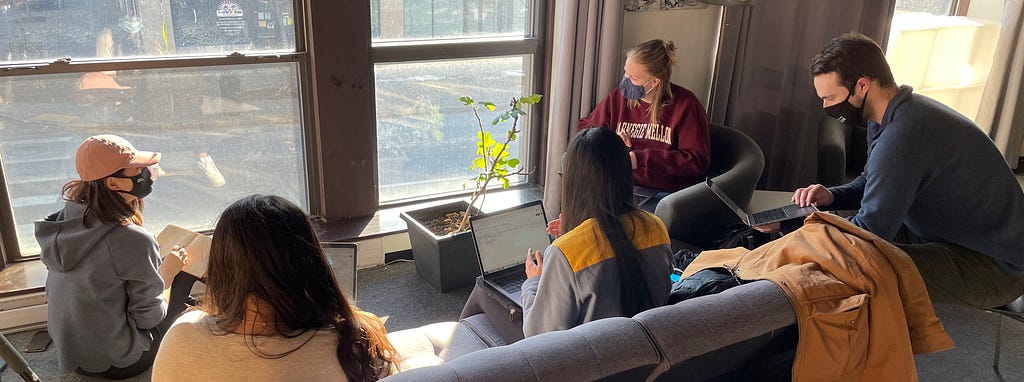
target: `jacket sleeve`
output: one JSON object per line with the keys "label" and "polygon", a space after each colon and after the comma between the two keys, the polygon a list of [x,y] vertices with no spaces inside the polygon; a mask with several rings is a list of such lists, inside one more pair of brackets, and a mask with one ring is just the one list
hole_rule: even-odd
{"label": "jacket sleeve", "polygon": [[118,275],[125,283],[125,287],[128,299],[127,304],[127,313],[129,320],[133,321],[137,329],[149,329],[158,325],[165,318],[167,305],[161,296],[164,284],[158,272],[160,261],[156,242],[146,233],[133,231],[130,240],[119,240],[115,242],[107,242],[112,251],[122,252],[122,256],[116,256],[113,260]]}
{"label": "jacket sleeve", "polygon": [[637,162],[636,177],[674,186],[662,188],[677,189],[693,183],[695,179],[705,176],[710,165],[710,139],[709,124],[705,110],[698,100],[689,93],[684,96],[679,96],[672,107],[677,108],[670,113],[670,118],[662,123],[672,129],[674,144],[674,149],[642,149],[633,151]]}
{"label": "jacket sleeve", "polygon": [[866,182],[866,175],[862,172],[858,177],[846,184],[828,188],[834,199],[832,204],[826,207],[832,210],[858,210],[861,204],[861,200],[863,196]]}
{"label": "jacket sleeve", "polygon": [[614,131],[620,118],[619,114],[622,107],[622,101],[623,97],[620,94],[618,89],[616,88],[603,99],[588,116],[579,120],[577,127],[577,131],[587,128],[598,127],[604,127],[612,129]]}
{"label": "jacket sleeve", "polygon": [[538,277],[529,278],[524,282],[522,292],[522,303],[524,311],[524,333],[527,337],[538,334],[552,331],[569,329],[577,325],[579,321],[580,304],[577,297],[577,287],[573,271],[564,254],[556,247],[552,245],[547,248],[543,256],[542,274]]}

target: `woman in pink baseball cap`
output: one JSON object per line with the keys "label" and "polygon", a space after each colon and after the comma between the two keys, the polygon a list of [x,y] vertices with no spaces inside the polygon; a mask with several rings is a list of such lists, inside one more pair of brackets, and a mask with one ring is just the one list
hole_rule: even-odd
{"label": "woman in pink baseball cap", "polygon": [[[41,247],[41,258],[48,270],[46,289],[48,297],[48,329],[57,348],[59,366],[62,371],[113,379],[121,379],[140,374],[151,366],[161,339],[175,316],[182,311],[195,277],[180,271],[188,256],[182,248],[174,248],[164,261],[160,259],[156,238],[142,227],[143,199],[152,192],[153,174],[149,167],[159,163],[160,153],[136,150],[130,142],[116,135],[98,135],[87,138],[80,146],[76,155],[76,168],[80,179],[68,182],[61,190],[65,208],[35,223],[35,235]],[[169,289],[171,304],[166,303]]]}

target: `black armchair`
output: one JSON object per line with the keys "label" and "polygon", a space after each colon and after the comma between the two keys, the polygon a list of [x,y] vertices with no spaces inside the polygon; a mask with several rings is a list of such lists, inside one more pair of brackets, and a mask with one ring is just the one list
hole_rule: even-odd
{"label": "black armchair", "polygon": [[849,125],[832,118],[823,117],[819,124],[818,137],[818,165],[817,177],[820,184],[828,187],[842,185],[852,180],[863,172],[867,154],[866,127]]}
{"label": "black armchair", "polygon": [[[673,249],[703,249],[712,248],[716,242],[720,241],[729,227],[740,221],[704,184],[699,183],[668,195],[660,201],[654,213],[663,220],[673,243]],[[715,183],[725,191],[731,198],[742,206],[748,205],[764,167],[764,156],[757,143],[741,131],[720,124],[712,124],[710,129],[711,163],[709,174]]]}

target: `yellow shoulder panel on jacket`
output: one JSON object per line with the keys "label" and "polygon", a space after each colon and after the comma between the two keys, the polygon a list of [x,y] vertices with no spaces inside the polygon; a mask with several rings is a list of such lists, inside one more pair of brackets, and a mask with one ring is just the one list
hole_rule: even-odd
{"label": "yellow shoulder panel on jacket", "polygon": [[[566,257],[574,273],[613,257],[614,255],[604,234],[599,228],[597,219],[588,219],[571,231],[564,234],[554,241],[553,245],[561,250]],[[670,240],[663,222],[652,214],[642,211],[636,214],[622,217],[625,230],[631,235],[631,239],[634,245],[639,251],[659,245],[670,245]]]}

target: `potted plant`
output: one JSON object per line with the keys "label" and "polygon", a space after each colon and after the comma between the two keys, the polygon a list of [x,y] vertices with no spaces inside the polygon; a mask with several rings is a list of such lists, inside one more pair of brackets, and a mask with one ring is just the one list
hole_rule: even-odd
{"label": "potted plant", "polygon": [[[493,102],[479,102],[470,97],[460,97],[459,101],[472,109],[477,124],[474,133],[477,137],[476,154],[469,169],[479,171],[469,180],[473,186],[473,191],[468,201],[460,201],[413,211],[402,212],[400,216],[407,224],[411,247],[418,274],[436,288],[443,292],[472,284],[481,271],[469,227],[469,218],[478,213],[488,190],[495,181],[500,183],[502,188],[509,188],[509,177],[528,174],[518,158],[513,157],[508,148],[521,132],[518,122],[521,116],[526,116],[523,106],[537,104],[543,98],[537,94],[516,98],[512,98],[507,109],[493,119],[487,128],[480,115],[481,107],[492,112],[497,109]],[[500,135],[501,141],[495,140],[489,129],[508,124],[511,120],[511,126]]]}

